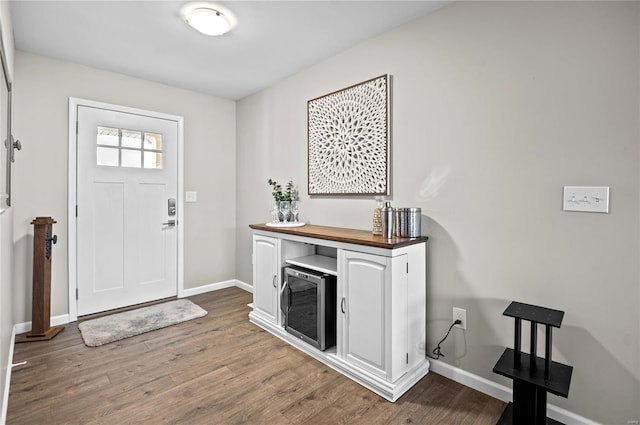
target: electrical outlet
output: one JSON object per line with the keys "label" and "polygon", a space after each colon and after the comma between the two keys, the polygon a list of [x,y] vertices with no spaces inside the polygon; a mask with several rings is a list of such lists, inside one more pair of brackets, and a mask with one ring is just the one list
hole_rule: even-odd
{"label": "electrical outlet", "polygon": [[453,307],[453,321],[459,320],[463,323],[455,325],[455,327],[462,328],[460,329],[466,330],[466,310],[461,308]]}

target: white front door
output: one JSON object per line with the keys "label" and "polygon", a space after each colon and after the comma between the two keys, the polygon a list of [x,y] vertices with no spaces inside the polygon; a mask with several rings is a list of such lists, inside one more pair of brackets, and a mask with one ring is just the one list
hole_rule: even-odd
{"label": "white front door", "polygon": [[115,110],[79,105],[77,109],[77,217],[76,221],[77,243],[77,314],[82,315],[118,308],[177,295],[177,266],[178,258],[177,219],[178,121]]}

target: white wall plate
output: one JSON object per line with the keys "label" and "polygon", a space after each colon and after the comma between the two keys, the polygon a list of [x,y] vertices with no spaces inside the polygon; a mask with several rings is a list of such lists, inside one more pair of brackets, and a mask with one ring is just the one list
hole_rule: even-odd
{"label": "white wall plate", "polygon": [[565,186],[563,192],[563,211],[609,213],[609,187]]}

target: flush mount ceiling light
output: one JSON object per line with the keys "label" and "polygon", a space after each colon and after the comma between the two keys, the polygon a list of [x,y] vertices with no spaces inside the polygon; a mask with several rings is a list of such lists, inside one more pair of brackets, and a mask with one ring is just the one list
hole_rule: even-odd
{"label": "flush mount ceiling light", "polygon": [[227,32],[231,29],[231,22],[226,16],[219,11],[210,7],[197,7],[185,13],[185,19],[188,24],[195,29],[200,32],[207,35],[214,36],[221,35]]}

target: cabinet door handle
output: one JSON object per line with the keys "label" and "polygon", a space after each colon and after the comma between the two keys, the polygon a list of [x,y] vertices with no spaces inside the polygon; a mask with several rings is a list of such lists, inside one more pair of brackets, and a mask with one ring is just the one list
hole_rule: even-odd
{"label": "cabinet door handle", "polygon": [[276,281],[277,275],[274,275],[272,280],[272,284],[274,288],[277,288]]}
{"label": "cabinet door handle", "polygon": [[289,293],[285,303],[284,293],[288,288],[288,282],[285,278],[281,292],[281,303],[280,307],[282,312],[286,315],[290,310],[291,300],[290,291]]}
{"label": "cabinet door handle", "polygon": [[341,310],[344,315],[346,313],[345,308],[345,297],[342,297],[341,304]]}

